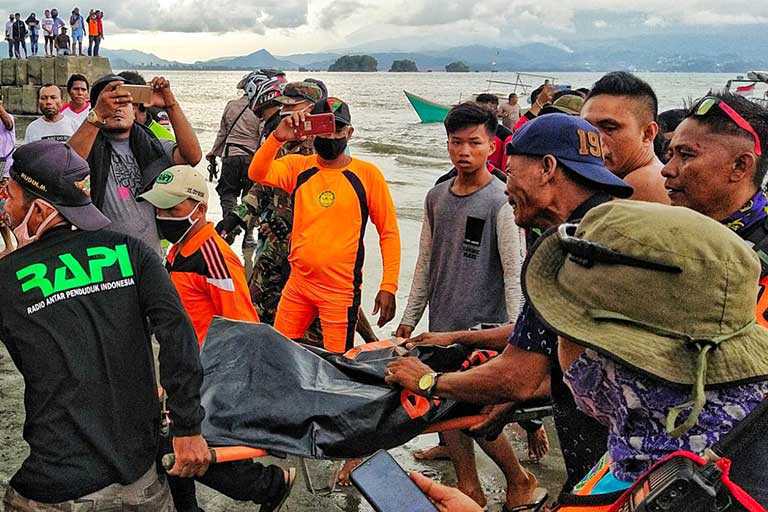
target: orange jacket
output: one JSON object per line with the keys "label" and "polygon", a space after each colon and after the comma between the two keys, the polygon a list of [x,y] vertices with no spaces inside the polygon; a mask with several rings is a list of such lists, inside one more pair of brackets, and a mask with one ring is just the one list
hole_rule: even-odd
{"label": "orange jacket", "polygon": [[233,320],[259,322],[259,317],[252,303],[242,264],[230,247],[215,231],[213,224],[207,223],[205,227],[189,239],[174,245],[167,254],[166,267],[181,299],[182,304],[191,320],[201,347],[214,316],[219,316]]}
{"label": "orange jacket", "polygon": [[354,158],[344,168],[330,168],[321,166],[316,155],[288,155],[274,160],[282,144],[272,134],[262,145],[254,156],[249,169],[249,178],[255,182],[283,189],[294,197],[294,217],[289,259],[292,273],[332,292],[351,292],[359,290],[362,279],[365,229],[369,215],[378,230],[383,263],[383,273],[380,289],[394,294],[397,289],[400,265],[400,238],[395,208],[387,185],[381,173],[374,165]]}

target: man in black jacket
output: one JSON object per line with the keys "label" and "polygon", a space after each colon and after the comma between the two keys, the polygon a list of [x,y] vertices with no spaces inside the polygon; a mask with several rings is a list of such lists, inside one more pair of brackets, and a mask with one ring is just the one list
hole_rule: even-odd
{"label": "man in black jacket", "polygon": [[15,13],[12,28],[12,35],[15,57],[21,59],[20,46],[23,50],[25,60],[27,57],[26,41],[27,29],[25,22],[20,17],[20,13]]}
{"label": "man in black jacket", "polygon": [[126,79],[115,75],[107,75],[97,80],[91,87],[90,99],[93,107],[86,120],[70,139],[69,144],[79,155],[88,161],[91,171],[91,195],[94,203],[112,222],[111,229],[140,239],[160,254],[160,238],[155,222],[155,211],[151,204],[137,202],[138,196],[151,185],[162,171],[174,165],[195,165],[202,159],[202,152],[194,131],[177,101],[167,80],[157,76],[148,84],[152,89],[151,106],[167,110],[177,141],[159,141],[149,129],[135,121],[132,96],[121,86]]}
{"label": "man in black jacket", "polygon": [[64,143],[43,140],[20,147],[15,153],[5,206],[19,247],[0,264],[0,293],[5,305],[0,312],[0,337],[25,380],[25,421],[23,434],[31,453],[11,480],[4,500],[6,512],[37,510],[75,510],[75,501],[93,511],[113,510],[116,502],[140,512],[164,512],[174,510],[165,480],[160,481],[154,464],[159,440],[159,407],[150,336],[153,332],[160,344],[160,383],[168,394],[176,464],[170,473],[184,478],[204,474],[211,457],[199,430],[204,411],[200,404],[201,371],[195,334],[158,256],[143,243],[126,235],[103,230],[110,222],[92,205],[87,188],[89,165]]}

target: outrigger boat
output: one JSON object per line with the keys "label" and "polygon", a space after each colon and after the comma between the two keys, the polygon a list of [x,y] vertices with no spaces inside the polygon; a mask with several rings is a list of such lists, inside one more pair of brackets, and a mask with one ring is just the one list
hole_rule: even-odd
{"label": "outrigger boat", "polygon": [[[432,123],[443,122],[452,105],[435,102],[404,90],[404,93],[419,117],[422,123]],[[491,84],[501,84],[513,86],[513,90],[509,92],[526,94],[535,86],[522,82],[521,77],[539,78],[550,81],[554,85],[556,78],[549,76],[532,74],[528,73],[517,73],[514,82],[487,79],[488,86],[486,92],[490,91]],[[506,99],[506,95],[502,94],[495,94],[501,98]]]}
{"label": "outrigger boat", "polygon": [[743,96],[765,108],[768,108],[768,90],[764,91],[762,96],[754,94],[756,90],[756,85],[760,83],[768,84],[768,71],[751,71],[747,73],[746,78],[742,75],[738,75],[735,79],[729,80],[726,84],[726,90]]}

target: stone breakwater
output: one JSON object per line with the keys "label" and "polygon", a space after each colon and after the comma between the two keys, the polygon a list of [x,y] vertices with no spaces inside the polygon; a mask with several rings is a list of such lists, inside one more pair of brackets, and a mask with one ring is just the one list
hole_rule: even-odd
{"label": "stone breakwater", "polygon": [[105,57],[69,56],[59,56],[55,57],[30,57],[26,59],[0,59],[0,95],[7,111],[13,114],[39,115],[37,95],[40,87],[45,84],[55,84],[61,89],[63,98],[65,102],[69,99],[66,90],[66,84],[69,77],[74,73],[80,73],[87,77],[90,83],[102,76],[112,72],[109,60]]}

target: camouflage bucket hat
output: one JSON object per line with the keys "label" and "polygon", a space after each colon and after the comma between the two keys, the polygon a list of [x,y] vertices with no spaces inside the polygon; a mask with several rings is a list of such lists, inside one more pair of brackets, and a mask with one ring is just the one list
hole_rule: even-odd
{"label": "camouflage bucket hat", "polygon": [[304,101],[308,101],[314,104],[322,99],[323,93],[320,87],[314,83],[306,82],[292,82],[285,85],[282,95],[274,99],[278,102],[285,105],[294,105]]}
{"label": "camouflage bucket hat", "polygon": [[[768,375],[768,331],[756,324],[755,317],[760,266],[757,256],[735,233],[715,221],[689,209],[635,201],[615,200],[592,209],[577,226],[565,224],[546,233],[535,246],[523,272],[524,293],[541,319],[555,331],[579,344],[593,349],[623,364],[671,384],[693,388],[691,401],[670,410],[666,429],[674,436],[681,435],[695,424],[705,403],[705,387],[764,380]],[[684,411],[690,411],[686,420],[678,425],[677,418]]]}

